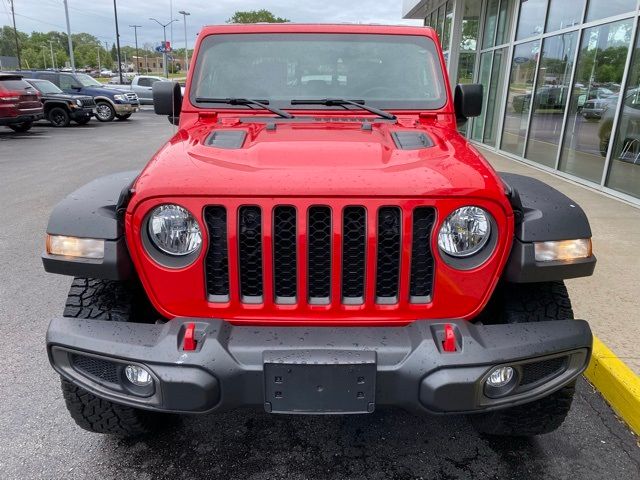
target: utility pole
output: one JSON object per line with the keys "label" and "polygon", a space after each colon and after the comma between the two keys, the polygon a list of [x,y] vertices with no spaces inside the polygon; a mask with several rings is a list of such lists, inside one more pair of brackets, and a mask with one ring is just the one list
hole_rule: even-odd
{"label": "utility pole", "polygon": [[53,47],[52,46],[54,42],[53,40],[49,40],[51,57],[52,65],[53,69],[56,70],[56,63],[54,57],[53,51]]}
{"label": "utility pole", "polygon": [[65,11],[68,40],[69,54],[72,71],[75,75],[76,70],[75,69],[75,62],[74,58],[73,45],[72,41],[69,17],[67,0],[63,0]]}
{"label": "utility pole", "polygon": [[44,68],[45,70],[47,69],[46,60],[46,45],[42,44],[41,46],[42,48],[43,60],[44,64]]}
{"label": "utility pole", "polygon": [[190,13],[183,10],[182,10],[178,12],[179,14],[183,15],[184,25],[184,35],[185,55],[184,53],[185,60],[184,67],[186,73],[188,70],[188,58],[187,37],[186,16],[190,15]]}
{"label": "utility pole", "polygon": [[163,37],[164,41],[163,44],[163,64],[164,74],[167,79],[168,77],[167,55],[166,48],[166,43],[167,45],[166,36],[166,27],[167,27],[177,20],[172,20],[168,23],[164,24],[154,18],[149,18],[159,24],[163,29]]}
{"label": "utility pole", "polygon": [[121,59],[119,36],[119,31],[117,15],[117,9],[116,0],[114,0],[114,12],[116,32],[116,37],[117,59],[119,76],[119,80],[120,84],[123,84],[122,68]]}
{"label": "utility pole", "polygon": [[15,17],[14,4],[14,0],[9,0],[11,9],[15,39],[16,49],[16,53],[18,64],[18,69],[21,70],[21,61],[20,50],[19,46],[18,35],[16,27]]}
{"label": "utility pole", "polygon": [[100,52],[101,46],[98,46],[97,51],[98,68],[98,72],[99,72],[103,69],[101,69]]}
{"label": "utility pole", "polygon": [[141,26],[139,25],[129,25],[130,28],[134,28],[135,43],[136,55],[136,71],[139,76],[140,73],[140,63],[138,48],[137,32],[137,28],[141,28]]}

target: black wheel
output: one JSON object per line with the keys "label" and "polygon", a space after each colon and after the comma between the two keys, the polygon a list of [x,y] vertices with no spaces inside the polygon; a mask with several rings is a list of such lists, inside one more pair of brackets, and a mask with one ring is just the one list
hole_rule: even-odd
{"label": "black wheel", "polygon": [[32,126],[32,122],[22,122],[24,123],[9,125],[9,128],[16,132],[26,132],[31,129]]}
{"label": "black wheel", "polygon": [[51,124],[55,127],[65,127],[69,126],[70,122],[70,117],[66,109],[59,107],[54,107],[48,112],[47,117]]}
{"label": "black wheel", "polygon": [[116,118],[121,121],[123,121],[129,119],[131,117],[131,113],[127,113],[129,114],[116,115]]}
{"label": "black wheel", "polygon": [[[150,433],[173,423],[174,416],[148,411],[114,403],[96,396],[66,379],[61,377],[62,391],[68,411],[78,426],[91,432],[127,436],[136,436]],[[99,320],[126,322],[133,318],[149,317],[152,308],[146,299],[141,297],[141,291],[139,285],[131,285],[116,281],[82,278],[75,278],[70,289],[64,311],[64,317],[82,318],[88,321]]]}
{"label": "black wheel", "polygon": [[[513,436],[531,436],[549,433],[557,429],[564,421],[570,409],[575,389],[575,381],[544,398],[526,404],[497,411],[470,415],[470,419],[475,428],[481,433],[492,435]],[[525,284],[508,284],[503,286],[501,303],[502,319],[507,323],[518,323],[537,322],[550,319],[557,320],[574,319],[573,311],[567,290],[562,281]]]}
{"label": "black wheel", "polygon": [[103,122],[108,122],[112,121],[115,117],[115,110],[113,106],[109,102],[105,101],[97,101],[96,104],[96,117],[98,121]]}
{"label": "black wheel", "polygon": [[79,125],[86,125],[91,119],[91,117],[83,117],[81,118],[73,120]]}

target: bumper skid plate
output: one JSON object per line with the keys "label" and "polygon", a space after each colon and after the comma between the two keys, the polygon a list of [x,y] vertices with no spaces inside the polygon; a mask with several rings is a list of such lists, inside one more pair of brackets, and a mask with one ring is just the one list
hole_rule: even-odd
{"label": "bumper skid plate", "polygon": [[[592,347],[592,336],[588,324],[581,320],[549,321],[527,324],[499,325],[478,325],[462,320],[419,320],[403,327],[265,327],[235,326],[221,320],[178,317],[162,325],[56,318],[51,321],[47,334],[47,345],[50,362],[59,374],[100,397],[119,403],[152,410],[182,413],[197,413],[260,404],[270,413],[326,414],[369,413],[378,405],[393,405],[408,409],[438,413],[464,413],[504,408],[542,398],[574,380],[587,367]],[[492,369],[498,366],[512,366],[518,382],[502,396],[487,396],[485,382]],[[152,387],[140,390],[131,386],[122,373],[129,363],[147,368],[153,379]],[[196,350],[184,351],[183,344],[186,327],[195,323]],[[445,332],[452,328],[455,335],[456,351],[445,351]]]}

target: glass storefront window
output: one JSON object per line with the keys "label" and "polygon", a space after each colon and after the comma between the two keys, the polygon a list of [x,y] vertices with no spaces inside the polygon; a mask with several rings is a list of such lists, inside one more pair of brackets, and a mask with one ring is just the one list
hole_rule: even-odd
{"label": "glass storefront window", "polygon": [[480,60],[480,66],[478,82],[482,84],[484,88],[483,91],[483,107],[481,115],[473,120],[472,139],[478,141],[483,141],[484,123],[486,112],[487,99],[489,88],[489,83],[491,72],[491,66],[493,55],[492,51],[481,55]]}
{"label": "glass storefront window", "polygon": [[487,4],[484,24],[482,48],[488,48],[494,46],[495,35],[498,18],[500,4],[500,0],[488,0]]}
{"label": "glass storefront window", "polygon": [[492,68],[491,79],[489,86],[489,91],[487,100],[485,126],[483,142],[488,145],[495,146],[496,142],[496,136],[498,128],[498,121],[500,117],[499,111],[501,104],[502,95],[504,80],[504,72],[503,63],[506,56],[506,48],[494,50],[494,55]]}
{"label": "glass storefront window", "polygon": [[461,52],[459,58],[458,72],[458,76],[457,83],[466,84],[473,83],[473,78],[476,55],[476,52]]}
{"label": "glass storefront window", "polygon": [[509,86],[501,146],[502,150],[521,156],[524,154],[524,147],[528,123],[530,107],[533,94],[535,74],[540,46],[540,41],[535,41],[517,45],[514,51],[510,74]]}
{"label": "glass storefront window", "polygon": [[[541,34],[543,32],[546,14],[547,2],[549,0],[520,0],[520,10],[518,22],[516,40],[524,39],[533,36]],[[567,3],[566,0],[562,3]]]}
{"label": "glass storefront window", "polygon": [[480,14],[481,6],[481,2],[466,0],[464,6],[464,10],[462,24],[462,28],[461,51],[477,51],[477,44]]}
{"label": "glass storefront window", "polygon": [[573,68],[578,32],[572,32],[562,35],[546,38],[543,43],[534,98],[532,106],[533,111],[530,124],[526,158],[555,169],[555,165],[565,109],[570,92],[571,73]]}
{"label": "glass storefront window", "polygon": [[508,34],[509,29],[508,26],[510,7],[512,4],[512,0],[501,0],[499,10],[495,44],[496,46],[505,44],[509,41]]}
{"label": "glass storefront window", "polygon": [[549,8],[547,16],[546,32],[550,32],[578,25],[582,22],[582,18],[584,10],[584,5],[586,0],[572,0],[568,2],[565,0],[550,0]]}
{"label": "glass storefront window", "polygon": [[444,4],[438,8],[438,32],[441,43],[441,47],[443,44],[443,39],[445,32],[444,33],[445,19],[445,6]]}
{"label": "glass storefront window", "polygon": [[[619,124],[615,142],[613,147],[608,177],[606,182],[607,186],[627,194],[640,198],[640,37],[638,35],[628,76],[627,87],[624,92],[623,109],[619,118]],[[610,134],[610,125],[604,124],[602,128],[603,151],[608,145]],[[612,115],[607,119],[612,121]]]}
{"label": "glass storefront window", "polygon": [[[631,12],[636,9],[637,0],[589,0],[586,22]],[[561,3],[567,3],[566,0]]]}
{"label": "glass storefront window", "polygon": [[575,78],[570,102],[560,165],[560,170],[599,184],[602,177],[610,132],[610,126],[617,107],[625,64],[631,41],[632,19],[589,28],[584,31],[577,62]]}
{"label": "glass storefront window", "polygon": [[444,31],[443,35],[442,46],[443,50],[449,50],[450,46],[450,40],[451,30],[453,18],[453,1],[449,0],[446,5],[446,11],[444,21]]}

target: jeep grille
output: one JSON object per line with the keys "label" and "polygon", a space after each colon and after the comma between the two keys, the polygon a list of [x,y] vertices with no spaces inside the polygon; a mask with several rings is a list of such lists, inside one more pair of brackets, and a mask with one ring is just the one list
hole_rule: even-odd
{"label": "jeep grille", "polygon": [[[339,304],[360,306],[369,298],[379,305],[389,305],[407,302],[417,304],[430,304],[434,277],[434,260],[431,250],[431,237],[436,211],[431,207],[402,208],[394,206],[381,207],[371,214],[365,207],[346,205],[339,211],[324,205],[312,205],[303,209],[290,205],[279,205],[266,209],[256,205],[241,206],[232,216],[224,205],[206,206],[204,214],[210,244],[204,261],[208,301],[214,302],[229,302],[231,290],[237,291],[243,304],[272,303],[282,305],[305,303],[311,305],[328,305],[336,302],[335,296],[339,296]],[[400,296],[403,276],[409,277],[407,299]],[[237,265],[237,279],[230,278],[230,265]]]}

